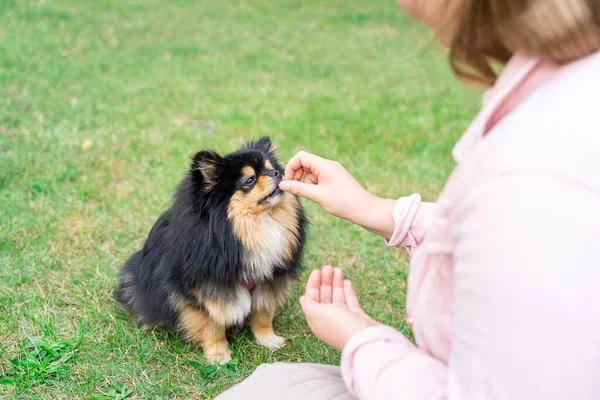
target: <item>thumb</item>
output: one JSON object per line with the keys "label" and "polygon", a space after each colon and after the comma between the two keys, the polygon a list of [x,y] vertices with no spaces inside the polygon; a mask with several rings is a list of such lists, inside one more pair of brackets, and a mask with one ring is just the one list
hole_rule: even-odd
{"label": "thumb", "polygon": [[314,306],[321,303],[316,302],[309,297],[305,295],[302,295],[299,300],[300,305],[303,309],[315,307]]}
{"label": "thumb", "polygon": [[304,296],[301,296],[299,300],[300,306],[303,312],[307,317],[313,313],[315,309],[314,310],[315,305],[320,304],[315,302],[307,296],[303,295]]}
{"label": "thumb", "polygon": [[304,295],[302,295],[299,300],[300,305],[303,307],[309,302],[311,301],[311,299]]}
{"label": "thumb", "polygon": [[317,203],[319,203],[319,190],[317,185],[309,184],[294,180],[283,180],[279,185],[279,187],[282,191],[291,193],[307,199]]}

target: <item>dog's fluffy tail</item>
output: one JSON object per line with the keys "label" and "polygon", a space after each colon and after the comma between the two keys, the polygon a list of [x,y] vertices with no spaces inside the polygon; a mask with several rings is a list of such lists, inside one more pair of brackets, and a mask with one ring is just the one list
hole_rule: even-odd
{"label": "dog's fluffy tail", "polygon": [[136,288],[135,266],[141,262],[143,252],[139,251],[132,255],[123,268],[120,274],[117,288],[114,294],[114,296],[118,303],[128,312],[135,315],[135,301],[137,297]]}

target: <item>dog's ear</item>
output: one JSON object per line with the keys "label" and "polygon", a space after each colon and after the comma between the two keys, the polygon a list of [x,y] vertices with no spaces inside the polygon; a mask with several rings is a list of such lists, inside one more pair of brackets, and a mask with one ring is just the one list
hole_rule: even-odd
{"label": "dog's ear", "polygon": [[261,150],[266,152],[272,156],[275,156],[276,150],[276,146],[272,142],[269,136],[264,136],[255,141],[252,141],[246,144],[246,148]]}
{"label": "dog's ear", "polygon": [[216,185],[219,179],[219,174],[223,163],[223,159],[219,154],[214,151],[208,151],[201,151],[195,154],[192,161],[191,168],[192,173],[196,180],[202,184],[204,191],[208,192],[210,190]]}

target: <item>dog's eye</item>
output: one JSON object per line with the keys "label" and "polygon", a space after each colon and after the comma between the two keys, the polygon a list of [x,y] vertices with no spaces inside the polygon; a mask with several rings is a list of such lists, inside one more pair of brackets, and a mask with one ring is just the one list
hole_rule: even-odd
{"label": "dog's eye", "polygon": [[247,186],[250,186],[254,184],[256,181],[256,177],[253,176],[249,178],[245,181],[245,185]]}

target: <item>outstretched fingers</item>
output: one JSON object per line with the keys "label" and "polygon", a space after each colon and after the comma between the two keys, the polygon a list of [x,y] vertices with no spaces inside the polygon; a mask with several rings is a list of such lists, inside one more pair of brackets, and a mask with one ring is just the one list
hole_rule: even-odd
{"label": "outstretched fingers", "polygon": [[364,314],[364,312],[361,307],[355,290],[351,281],[346,279],[343,283],[344,288],[344,292],[346,304],[350,310]]}
{"label": "outstretched fingers", "polygon": [[341,268],[334,268],[333,272],[332,295],[332,302],[337,304],[346,305],[346,301],[344,291],[344,276],[343,272]]}
{"label": "outstretched fingers", "polygon": [[316,302],[320,302],[321,278],[321,270],[313,270],[310,275],[307,281],[305,293],[306,297]]}
{"label": "outstretched fingers", "polygon": [[330,266],[324,266],[321,272],[321,278],[320,299],[321,303],[331,303],[332,301],[333,272],[333,268]]}

